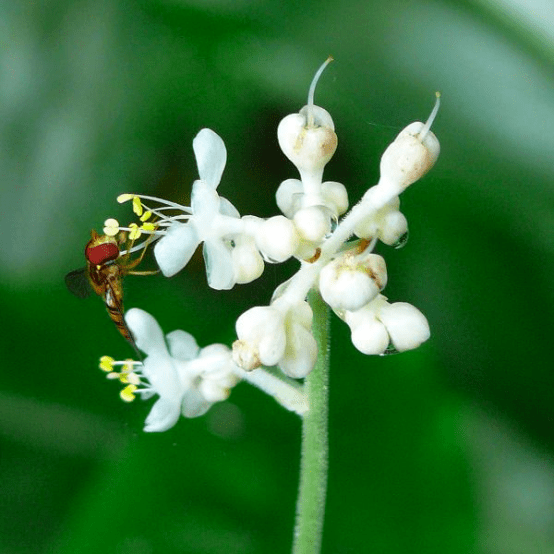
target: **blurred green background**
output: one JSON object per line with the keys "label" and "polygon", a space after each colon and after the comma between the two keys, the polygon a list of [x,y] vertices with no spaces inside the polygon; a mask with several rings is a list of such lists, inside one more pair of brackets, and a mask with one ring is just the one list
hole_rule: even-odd
{"label": "blurred green background", "polygon": [[[0,283],[2,376],[0,398],[0,553],[209,554],[289,553],[298,475],[300,420],[248,385],[240,384],[228,400],[197,420],[181,420],[170,432],[148,436],[141,429],[152,402],[121,403],[116,385],[105,380],[96,363],[103,353],[120,359],[133,354],[116,331],[99,299],[77,300],[64,289],[63,275],[83,264],[83,249],[92,228],[100,229],[107,216],[130,222],[130,209],[114,202],[120,192],[138,192],[186,202],[196,173],[191,141],[201,127],[210,127],[225,139],[229,159],[219,191],[244,214],[275,215],[274,192],[280,182],[297,174],[278,148],[275,128],[282,117],[303,107],[313,73],[330,53],[336,58],[320,80],[315,98],[334,118],[340,146],[324,177],[345,183],[353,203],[378,179],[379,156],[403,126],[427,118],[439,89],[444,103],[433,128],[443,148],[435,169],[403,195],[402,208],[410,223],[410,239],[403,251],[381,248],[389,268],[388,298],[415,304],[429,317],[433,338],[416,352],[384,358],[363,357],[349,342],[348,328],[334,317],[330,409],[330,470],[323,553],[429,553],[540,554],[554,552],[554,382],[551,346],[553,341],[554,205],[554,9],[547,1],[351,0],[209,0],[0,2],[0,201],[3,229],[0,251]],[[294,263],[268,267],[260,281],[225,292],[208,291],[199,255],[173,279],[129,277],[126,281],[126,307],[138,306],[154,314],[166,332],[180,327],[194,334],[200,345],[234,340],[234,319],[253,303],[266,305],[275,286],[294,271]]]}

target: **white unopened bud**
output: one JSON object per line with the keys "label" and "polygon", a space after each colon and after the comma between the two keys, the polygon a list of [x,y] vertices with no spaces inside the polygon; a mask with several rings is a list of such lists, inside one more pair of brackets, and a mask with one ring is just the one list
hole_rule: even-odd
{"label": "white unopened bud", "polygon": [[313,79],[309,93],[308,104],[301,109],[300,113],[287,115],[279,124],[277,133],[280,146],[283,152],[301,172],[321,174],[325,165],[333,155],[337,146],[337,137],[334,131],[334,124],[332,118],[326,110],[313,104],[314,91],[317,81],[323,70],[333,58],[329,58],[320,68]]}
{"label": "white unopened bud", "polygon": [[436,104],[426,124],[419,122],[415,122],[407,126],[388,147],[381,158],[380,170],[381,176],[378,186],[390,188],[397,194],[426,174],[434,166],[440,151],[440,146],[437,138],[429,129],[436,115],[440,103],[438,95]]}
{"label": "white unopened bud", "polygon": [[278,206],[286,217],[292,218],[299,209],[312,206],[322,206],[328,209],[335,218],[345,213],[348,208],[348,197],[346,188],[342,183],[331,181],[320,183],[314,182],[313,180],[309,183],[311,188],[310,192],[306,192],[303,181],[295,179],[288,179],[281,183],[276,193],[276,200]]}
{"label": "white unopened bud", "polygon": [[276,192],[276,202],[279,208],[286,217],[292,218],[298,209],[302,208],[301,204],[302,198],[304,194],[302,182],[297,179],[287,179],[281,183]]}
{"label": "white unopened bud", "polygon": [[331,230],[331,221],[330,214],[327,209],[321,206],[312,206],[299,210],[294,216],[293,220],[298,232],[303,239],[313,242],[319,243]]}
{"label": "white unopened bud", "polygon": [[392,246],[399,242],[400,239],[408,233],[408,223],[406,217],[399,211],[390,211],[383,219],[383,223],[378,236],[383,243]]}
{"label": "white unopened bud", "polygon": [[400,302],[388,305],[381,309],[378,316],[387,329],[392,343],[395,349],[399,352],[414,349],[429,339],[430,335],[429,325],[424,315],[416,308],[410,304],[403,302]]}
{"label": "white unopened bud", "polygon": [[245,370],[251,370],[261,365],[272,366],[276,364],[283,355],[286,343],[284,320],[282,313],[271,307],[254,307],[243,313],[236,322],[236,329],[238,340],[233,345],[233,361]]}
{"label": "white unopened bud", "polygon": [[353,318],[346,319],[351,329],[351,339],[354,346],[362,353],[368,355],[378,355],[383,354],[389,345],[390,340],[389,335],[384,325],[374,317],[366,313],[366,317],[361,318],[357,321]]}
{"label": "white unopened bud", "polygon": [[343,214],[347,211],[349,203],[346,187],[341,183],[333,181],[327,181],[321,184],[321,193],[325,200],[325,206],[332,210],[332,211],[336,217]]}
{"label": "white unopened bud", "polygon": [[305,106],[298,114],[290,114],[281,121],[278,127],[278,141],[283,152],[298,169],[310,172],[322,171],[324,167],[334,154],[337,147],[338,141],[331,116],[323,108],[316,106],[311,106],[311,110],[314,114],[312,126],[308,122],[308,112],[309,106]]}
{"label": "white unopened bud", "polygon": [[387,277],[385,260],[378,254],[369,254],[355,255],[348,253],[327,264],[320,273],[319,287],[323,298],[334,310],[343,311],[355,311],[360,309],[374,298],[386,285]]}
{"label": "white unopened bud", "polygon": [[371,302],[357,311],[345,311],[343,318],[350,327],[353,344],[357,349],[366,354],[381,354],[406,351],[418,347],[430,337],[429,325],[425,317],[418,309],[407,303],[401,302],[392,304],[388,303],[386,297],[380,295]]}
{"label": "white unopened bud", "polygon": [[298,248],[299,238],[295,225],[290,220],[283,216],[275,216],[263,222],[257,231],[255,238],[257,246],[267,259],[276,262],[283,262],[292,256]]}
{"label": "white unopened bud", "polygon": [[393,245],[397,243],[403,235],[407,234],[408,228],[408,224],[406,218],[399,210],[400,201],[397,195],[376,212],[372,212],[367,218],[362,220],[355,226],[354,231],[357,236],[369,240],[377,237],[384,243],[388,245]]}

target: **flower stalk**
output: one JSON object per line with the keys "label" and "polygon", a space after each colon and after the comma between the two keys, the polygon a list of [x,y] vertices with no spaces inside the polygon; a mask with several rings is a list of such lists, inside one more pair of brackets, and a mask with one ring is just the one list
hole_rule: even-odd
{"label": "flower stalk", "polygon": [[313,331],[318,347],[318,355],[314,369],[305,379],[305,392],[309,400],[310,408],[303,416],[300,476],[299,492],[297,501],[293,548],[293,554],[318,554],[321,548],[326,498],[328,462],[328,389],[330,356],[329,339],[329,308],[317,291],[311,290],[307,298],[313,311]]}

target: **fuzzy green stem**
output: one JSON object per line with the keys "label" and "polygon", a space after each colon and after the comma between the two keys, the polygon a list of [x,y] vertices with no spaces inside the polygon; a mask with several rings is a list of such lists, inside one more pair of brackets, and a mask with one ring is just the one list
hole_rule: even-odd
{"label": "fuzzy green stem", "polygon": [[318,355],[316,365],[305,381],[305,390],[309,403],[309,411],[303,415],[303,425],[299,492],[297,502],[295,531],[294,535],[293,554],[318,554],[321,548],[327,483],[328,455],[328,385],[329,363],[329,310],[318,292],[312,290],[307,297],[313,311],[313,331],[318,347]]}

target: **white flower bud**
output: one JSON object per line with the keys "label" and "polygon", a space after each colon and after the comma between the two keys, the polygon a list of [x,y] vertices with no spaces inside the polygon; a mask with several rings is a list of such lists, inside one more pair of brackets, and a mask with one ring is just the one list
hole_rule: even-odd
{"label": "white flower bud", "polygon": [[348,209],[348,197],[346,189],[344,185],[338,182],[330,181],[319,183],[310,180],[311,192],[307,194],[304,189],[304,183],[296,179],[289,179],[282,182],[279,187],[276,194],[276,200],[278,206],[286,217],[292,218],[299,209],[319,205],[327,208],[334,217],[341,215]]}
{"label": "white flower bud", "polygon": [[[334,125],[331,117],[327,111],[317,106],[304,106],[298,114],[291,114],[285,117],[280,123],[277,131],[279,144],[283,152],[299,170],[309,172],[321,171],[336,151],[338,140],[334,130]],[[312,120],[310,124],[310,110],[313,114]]]}
{"label": "white flower bud", "polygon": [[307,376],[315,366],[318,351],[316,341],[309,329],[295,321],[291,321],[287,326],[287,343],[284,355],[279,362],[279,368],[288,376],[295,379],[303,378]]}
{"label": "white flower bud", "polygon": [[308,104],[302,108],[298,114],[291,114],[283,119],[278,126],[278,141],[283,152],[299,170],[303,177],[309,174],[321,176],[325,165],[333,155],[337,146],[337,137],[334,131],[334,124],[332,118],[326,110],[314,105],[314,93],[317,82],[323,70],[333,58],[328,58],[316,73],[310,87],[308,98]]}
{"label": "white flower bud", "polygon": [[236,331],[239,340],[233,344],[233,360],[241,367],[247,371],[263,365],[272,366],[276,364],[283,355],[285,349],[286,339],[283,314],[272,307],[254,307],[243,313],[236,322]]}
{"label": "white flower bud", "polygon": [[296,212],[301,206],[301,202],[304,192],[302,182],[297,179],[287,179],[281,183],[276,192],[276,202],[279,208],[288,219],[292,218]]}
{"label": "white flower bud", "polygon": [[347,211],[349,203],[348,200],[348,196],[346,188],[342,183],[331,181],[327,181],[321,184],[321,193],[325,200],[325,206],[332,210],[335,216],[336,217],[343,214]]}
{"label": "white flower bud", "polygon": [[281,370],[288,376],[296,379],[306,377],[311,371],[315,365],[318,351],[316,341],[312,334],[311,329],[313,317],[313,313],[310,306],[306,301],[302,301],[289,308],[285,317],[286,341],[286,347],[283,357],[279,360],[278,364]]}
{"label": "white flower bud", "polygon": [[390,188],[396,195],[419,179],[431,169],[437,160],[440,150],[440,146],[437,138],[429,129],[438,110],[439,104],[439,96],[428,120],[425,124],[420,122],[415,122],[407,126],[388,147],[381,158],[380,170],[381,176],[378,186]]}
{"label": "white flower bud", "polygon": [[385,259],[376,254],[353,255],[348,253],[327,264],[320,273],[319,287],[323,298],[335,311],[354,311],[358,310],[370,302],[386,286],[387,278]]}
{"label": "white flower bud", "polygon": [[293,220],[298,232],[302,238],[312,242],[320,242],[331,231],[331,221],[329,212],[323,206],[311,206],[300,210],[295,214]]}
{"label": "white flower bud", "polygon": [[382,225],[379,232],[378,237],[383,243],[391,246],[396,244],[408,231],[408,223],[406,217],[399,211],[391,211],[383,218]]}
{"label": "white flower bud", "polygon": [[292,256],[298,248],[299,242],[299,238],[297,230],[293,222],[283,216],[275,216],[263,222],[260,226],[255,236],[256,245],[266,258],[275,262],[283,262]]}
{"label": "white flower bud", "polygon": [[[398,211],[400,203],[398,196],[395,196],[388,202],[378,210],[373,212],[367,217],[358,222],[354,228],[354,232],[358,237],[370,240],[380,235],[384,224],[384,221],[388,214],[392,212]],[[362,201],[363,202],[367,201],[367,192]]]}
{"label": "white flower bud", "polygon": [[387,305],[379,311],[378,317],[386,327],[393,345],[398,352],[414,349],[430,338],[430,333],[429,325],[424,315],[415,307],[405,302],[399,302],[391,305]]}
{"label": "white flower bud", "polygon": [[366,317],[356,320],[347,316],[347,322],[351,329],[351,339],[354,346],[362,353],[368,355],[378,355],[383,354],[389,345],[390,340],[389,335],[384,325],[374,317],[365,313]]}

